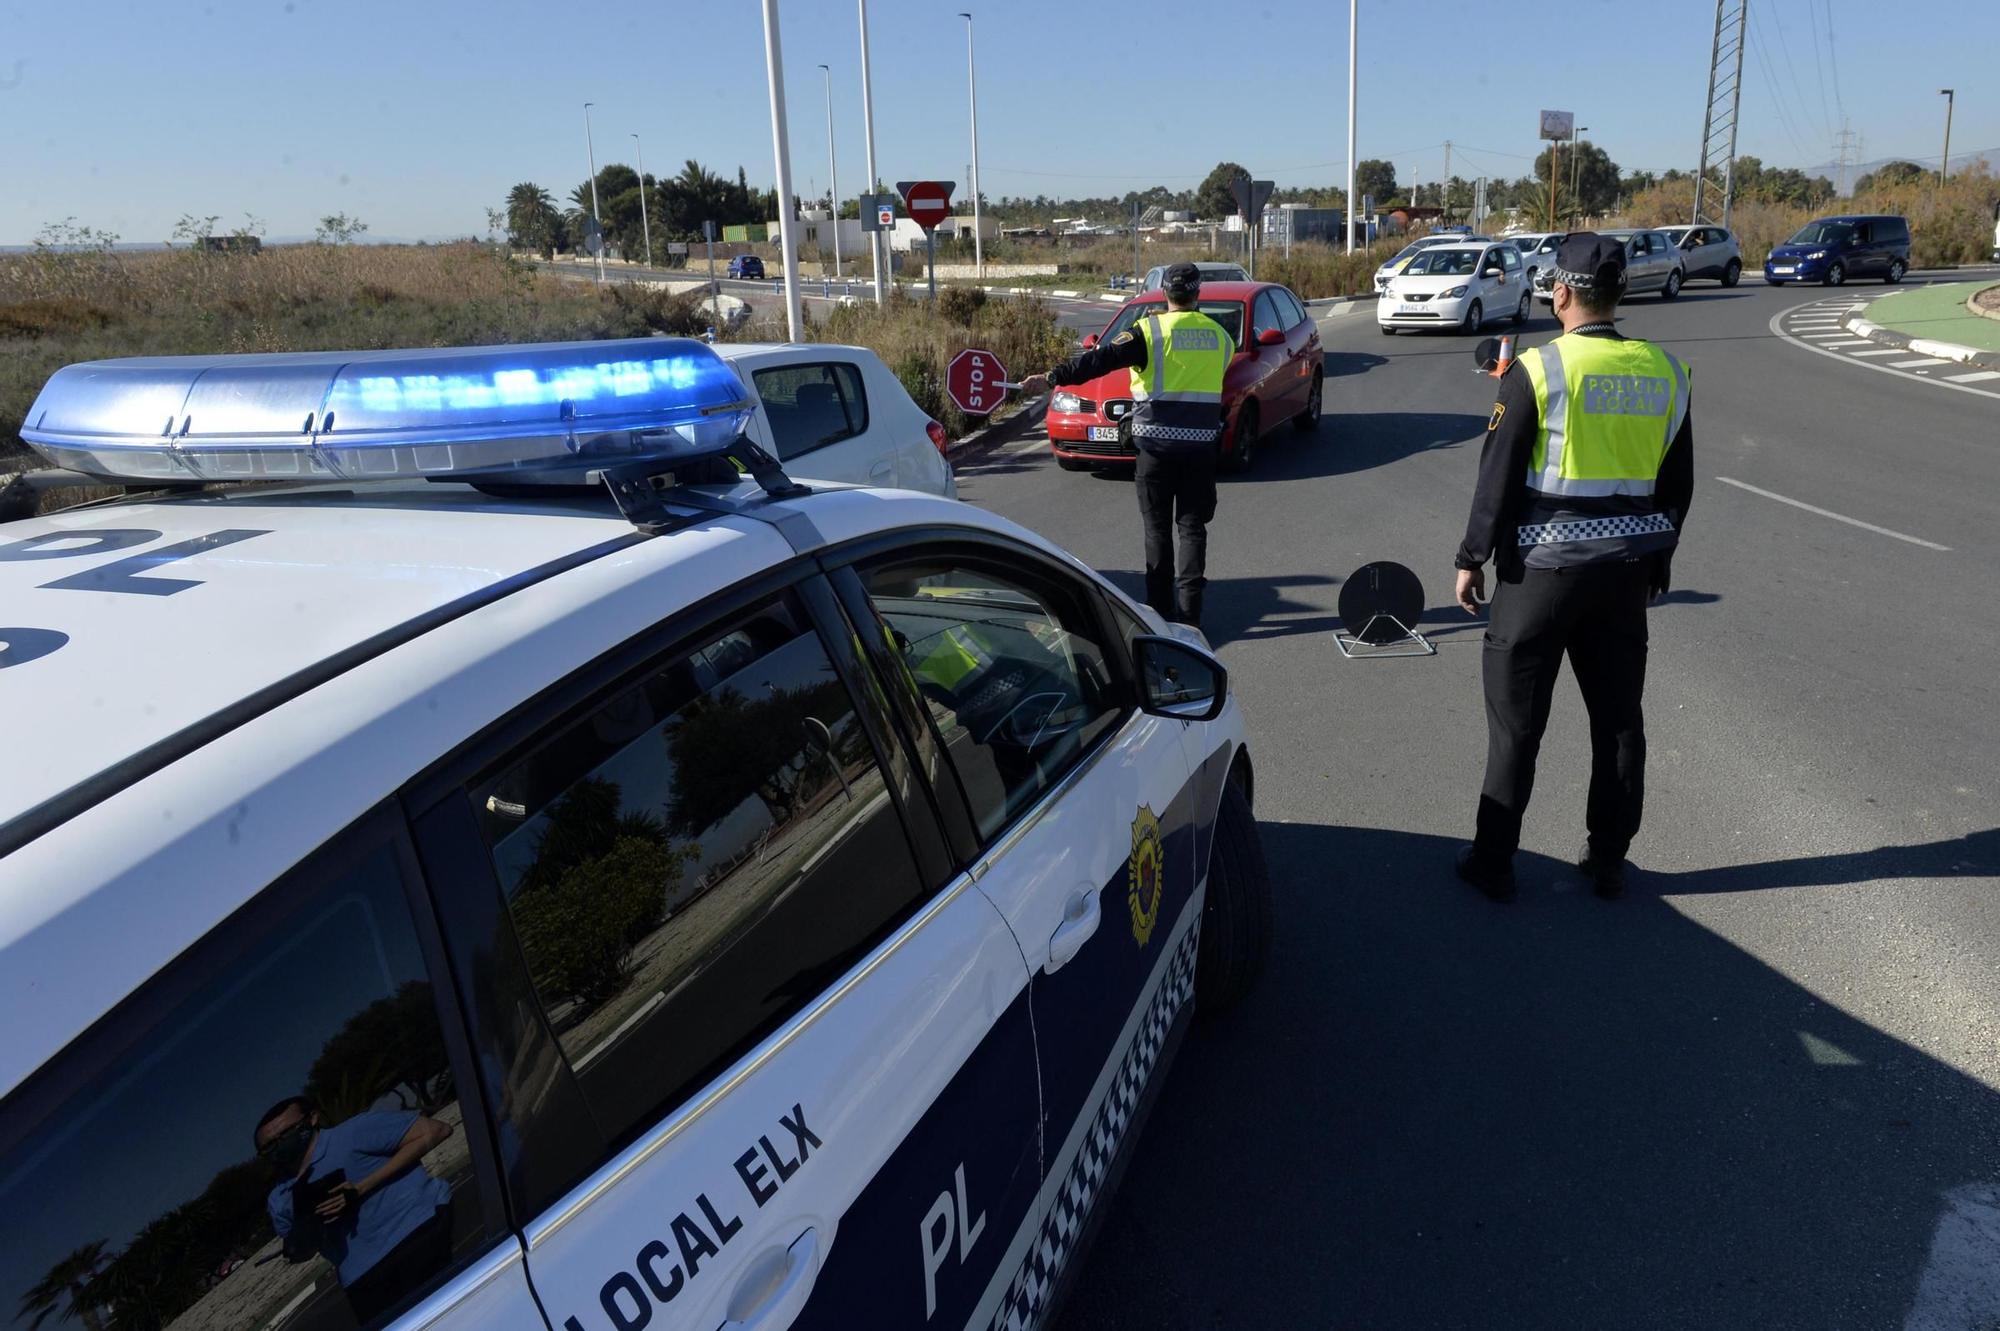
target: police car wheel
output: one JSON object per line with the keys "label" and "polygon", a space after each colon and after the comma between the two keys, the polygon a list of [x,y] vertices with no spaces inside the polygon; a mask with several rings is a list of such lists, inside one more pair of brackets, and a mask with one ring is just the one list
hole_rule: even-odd
{"label": "police car wheel", "polygon": [[1466,333],[1477,333],[1482,327],[1484,323],[1484,316],[1482,304],[1475,298],[1468,307],[1459,331]]}
{"label": "police car wheel", "polygon": [[1307,403],[1306,409],[1293,419],[1294,428],[1301,433],[1310,433],[1318,428],[1322,412],[1323,394],[1323,374],[1315,370]]}
{"label": "police car wheel", "polygon": [[1226,1010],[1250,992],[1262,972],[1268,954],[1273,922],[1273,904],[1267,867],[1252,809],[1241,787],[1232,779],[1223,788],[1212,849],[1196,966],[1195,987],[1197,1012],[1205,1015]]}

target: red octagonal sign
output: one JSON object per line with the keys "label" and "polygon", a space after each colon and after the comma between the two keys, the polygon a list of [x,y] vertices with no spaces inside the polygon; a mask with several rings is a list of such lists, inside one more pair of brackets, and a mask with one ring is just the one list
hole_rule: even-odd
{"label": "red octagonal sign", "polygon": [[952,189],[951,183],[933,181],[903,182],[902,187],[908,216],[926,231],[932,230],[949,216],[949,200]]}
{"label": "red octagonal sign", "polygon": [[1004,366],[989,352],[978,349],[967,349],[959,353],[949,364],[946,377],[947,392],[960,411],[969,416],[985,416],[995,410],[1006,398],[1006,389],[1000,386],[1007,378]]}

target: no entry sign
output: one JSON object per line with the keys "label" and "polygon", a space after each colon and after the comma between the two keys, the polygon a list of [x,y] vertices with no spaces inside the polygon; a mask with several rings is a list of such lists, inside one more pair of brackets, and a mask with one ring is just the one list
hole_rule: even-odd
{"label": "no entry sign", "polygon": [[907,215],[926,231],[930,231],[949,216],[949,201],[955,182],[917,181],[913,182],[898,182],[897,188],[904,198]]}
{"label": "no entry sign", "polygon": [[985,416],[995,410],[1005,399],[1006,389],[1002,386],[1007,378],[1004,366],[989,352],[978,349],[968,349],[959,353],[949,364],[946,379],[947,392],[960,411],[969,416]]}

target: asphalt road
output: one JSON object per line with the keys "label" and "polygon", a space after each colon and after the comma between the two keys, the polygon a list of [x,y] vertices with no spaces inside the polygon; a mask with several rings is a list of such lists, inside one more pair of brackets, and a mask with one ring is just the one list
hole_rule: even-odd
{"label": "asphalt road", "polygon": [[[1777,335],[1775,315],[1825,292],[1697,284],[1673,303],[1639,297],[1622,314],[1626,331],[1659,340],[1694,365],[1698,490],[1670,599],[1651,613],[1649,809],[1629,898],[1598,902],[1566,867],[1580,840],[1588,741],[1580,700],[1564,676],[1526,830],[1519,902],[1498,908],[1454,881],[1449,858],[1469,830],[1484,755],[1480,625],[1451,603],[1451,569],[1494,386],[1472,372],[1466,337],[1378,335],[1368,308],[1325,321],[1329,412],[1317,435],[1274,437],[1251,476],[1226,482],[1211,537],[1209,627],[1247,710],[1258,771],[1258,813],[1278,899],[1278,935],[1263,985],[1236,1013],[1198,1023],[1185,1044],[1061,1324],[1063,1328],[1988,1328],[2000,1324],[2000,723],[1993,704],[2000,628],[2000,400],[1814,353]],[[961,494],[1046,532],[1136,591],[1140,541],[1129,478],[1060,473],[1036,437],[966,464]],[[1435,658],[1347,662],[1331,643],[1341,579],[1373,558],[1406,562],[1425,578]]]}

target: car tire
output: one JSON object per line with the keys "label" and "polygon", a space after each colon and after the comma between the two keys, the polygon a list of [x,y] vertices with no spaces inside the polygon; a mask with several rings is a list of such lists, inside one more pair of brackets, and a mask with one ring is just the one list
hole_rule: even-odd
{"label": "car tire", "polygon": [[1093,464],[1084,459],[1068,457],[1056,454],[1056,460],[1060,468],[1065,471],[1074,472],[1086,471],[1091,469]]}
{"label": "car tire", "polygon": [[1900,258],[1892,261],[1884,279],[1886,284],[1898,284],[1908,269],[1906,265]]}
{"label": "car tire", "polygon": [[1843,286],[1846,279],[1845,266],[1837,262],[1829,266],[1823,278],[1823,285],[1830,286]]}
{"label": "car tire", "polygon": [[1268,870],[1250,801],[1234,779],[1224,782],[1212,846],[1195,971],[1195,997],[1197,1014],[1208,1015],[1228,1010],[1251,991],[1265,966],[1273,930],[1273,902]]}
{"label": "car tire", "polygon": [[1663,300],[1673,300],[1679,295],[1683,279],[1681,271],[1677,269],[1669,274],[1662,288],[1660,293]]}
{"label": "car tire", "polygon": [[1739,261],[1732,259],[1725,269],[1721,277],[1721,283],[1726,288],[1733,288],[1738,284],[1742,271],[1742,265]]}
{"label": "car tire", "polygon": [[1306,409],[1292,419],[1296,431],[1300,433],[1311,433],[1318,429],[1323,408],[1323,371],[1315,371],[1310,390]]}
{"label": "car tire", "polygon": [[1524,293],[1513,317],[1513,323],[1516,328],[1525,326],[1532,314],[1532,294]]}
{"label": "car tire", "polygon": [[1475,334],[1480,331],[1484,323],[1484,315],[1482,303],[1476,297],[1468,307],[1459,331],[1469,334]]}
{"label": "car tire", "polygon": [[1378,324],[1378,329],[1383,336],[1394,336],[1398,331],[1395,327],[1385,324]]}
{"label": "car tire", "polygon": [[1259,408],[1255,398],[1247,398],[1238,411],[1232,442],[1234,446],[1224,460],[1227,470],[1234,473],[1247,473],[1254,466],[1260,427]]}

